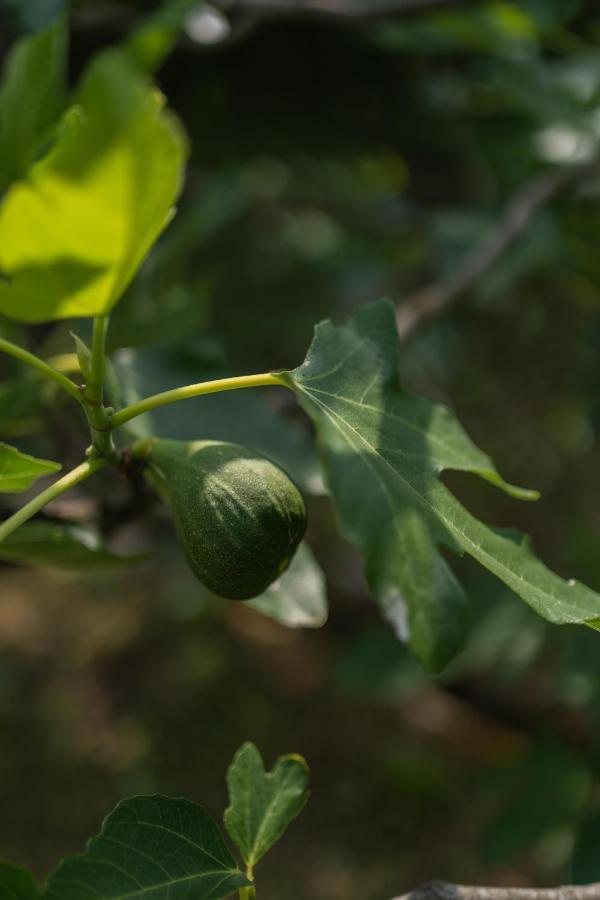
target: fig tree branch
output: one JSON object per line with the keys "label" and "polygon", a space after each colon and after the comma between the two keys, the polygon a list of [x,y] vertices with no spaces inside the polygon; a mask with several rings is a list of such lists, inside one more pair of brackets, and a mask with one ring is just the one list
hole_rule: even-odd
{"label": "fig tree branch", "polygon": [[581,885],[568,885],[551,888],[525,888],[470,886],[441,881],[432,881],[391,900],[600,900],[600,883]]}
{"label": "fig tree branch", "polygon": [[466,255],[446,279],[431,284],[419,290],[405,302],[398,305],[397,320],[398,330],[401,338],[407,337],[429,318],[439,314],[472,288],[481,277],[526,230],[540,210],[561,193],[585,180],[600,176],[600,158],[586,164],[549,170],[522,185],[511,198],[499,220]]}
{"label": "fig tree branch", "polygon": [[364,22],[388,19],[428,12],[433,10],[457,8],[477,5],[482,0],[214,0],[214,5],[229,14],[243,13],[258,14],[261,18],[305,16]]}
{"label": "fig tree branch", "polygon": [[[310,18],[364,23],[388,20],[422,14],[438,10],[450,10],[479,5],[484,0],[211,0],[210,4],[228,16],[236,37],[246,33],[246,27],[250,31],[257,25],[272,19],[291,18]],[[74,27],[89,30],[108,25],[123,32],[128,32],[136,21],[131,10],[116,4],[102,4],[72,11]],[[231,42],[228,37],[222,44]]]}

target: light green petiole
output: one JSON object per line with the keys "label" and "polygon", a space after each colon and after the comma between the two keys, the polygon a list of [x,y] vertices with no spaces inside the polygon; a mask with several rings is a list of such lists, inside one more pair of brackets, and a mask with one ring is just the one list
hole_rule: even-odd
{"label": "light green petiole", "polygon": [[116,428],[136,417],[159,407],[178,401],[216,392],[263,386],[286,386],[284,381],[275,374],[271,373],[233,377],[184,386],[154,395],[122,409],[114,414],[112,420],[112,427]]}

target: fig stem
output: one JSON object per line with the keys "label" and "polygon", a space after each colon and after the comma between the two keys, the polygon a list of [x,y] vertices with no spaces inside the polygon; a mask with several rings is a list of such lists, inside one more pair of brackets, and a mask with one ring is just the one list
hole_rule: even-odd
{"label": "fig stem", "polygon": [[106,464],[106,459],[94,458],[85,461],[55,482],[31,500],[0,525],[0,542],[11,534],[31,518],[51,501],[86,479],[92,475]]}
{"label": "fig stem", "polygon": [[285,381],[275,373],[261,374],[233,377],[198,383],[180,387],[151,396],[120,410],[113,415],[111,424],[112,428],[116,428],[142,414],[167,404],[211,393],[247,388],[265,386],[286,386]]}
{"label": "fig stem", "polygon": [[86,412],[92,436],[91,456],[104,457],[114,461],[116,456],[112,435],[112,409],[107,409],[104,405],[104,391],[106,356],[106,341],[109,319],[108,315],[96,316],[94,322],[91,355],[90,374],[84,389],[83,394]]}
{"label": "fig stem", "polygon": [[96,316],[94,320],[91,354],[91,370],[86,389],[86,398],[90,404],[101,407],[104,399],[105,357],[105,350],[108,325],[108,316]]}
{"label": "fig stem", "polygon": [[254,882],[254,864],[248,861],[246,868],[246,876],[252,883],[250,886],[240,889],[239,894],[240,900],[257,900],[257,894]]}
{"label": "fig stem", "polygon": [[0,352],[3,352],[36,369],[46,377],[54,381],[74,399],[79,403],[83,404],[84,400],[78,386],[69,378],[34,354],[5,339],[0,339]]}

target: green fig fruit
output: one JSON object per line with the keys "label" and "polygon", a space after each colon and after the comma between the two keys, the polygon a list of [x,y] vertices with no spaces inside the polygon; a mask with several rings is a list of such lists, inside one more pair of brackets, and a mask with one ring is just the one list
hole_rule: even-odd
{"label": "green fig fruit", "polygon": [[152,474],[159,488],[168,498],[179,538],[193,572],[204,585],[216,594],[231,599],[245,600],[259,595],[286,570],[305,532],[307,519],[305,503],[298,489],[281,468],[263,456],[237,445],[213,441],[186,442],[173,440],[151,441],[148,456]]}

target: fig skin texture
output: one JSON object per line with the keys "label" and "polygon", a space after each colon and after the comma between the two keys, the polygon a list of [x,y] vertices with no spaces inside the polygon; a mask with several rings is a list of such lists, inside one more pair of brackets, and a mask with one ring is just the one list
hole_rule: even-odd
{"label": "fig skin texture", "polygon": [[305,532],[307,521],[304,499],[296,486],[279,466],[257,453],[237,445],[214,441],[195,441],[157,440],[152,443],[148,459],[152,475],[161,493],[165,494],[169,502],[179,538],[191,568],[200,581],[214,593],[229,599],[246,600],[259,595],[286,570]]}

